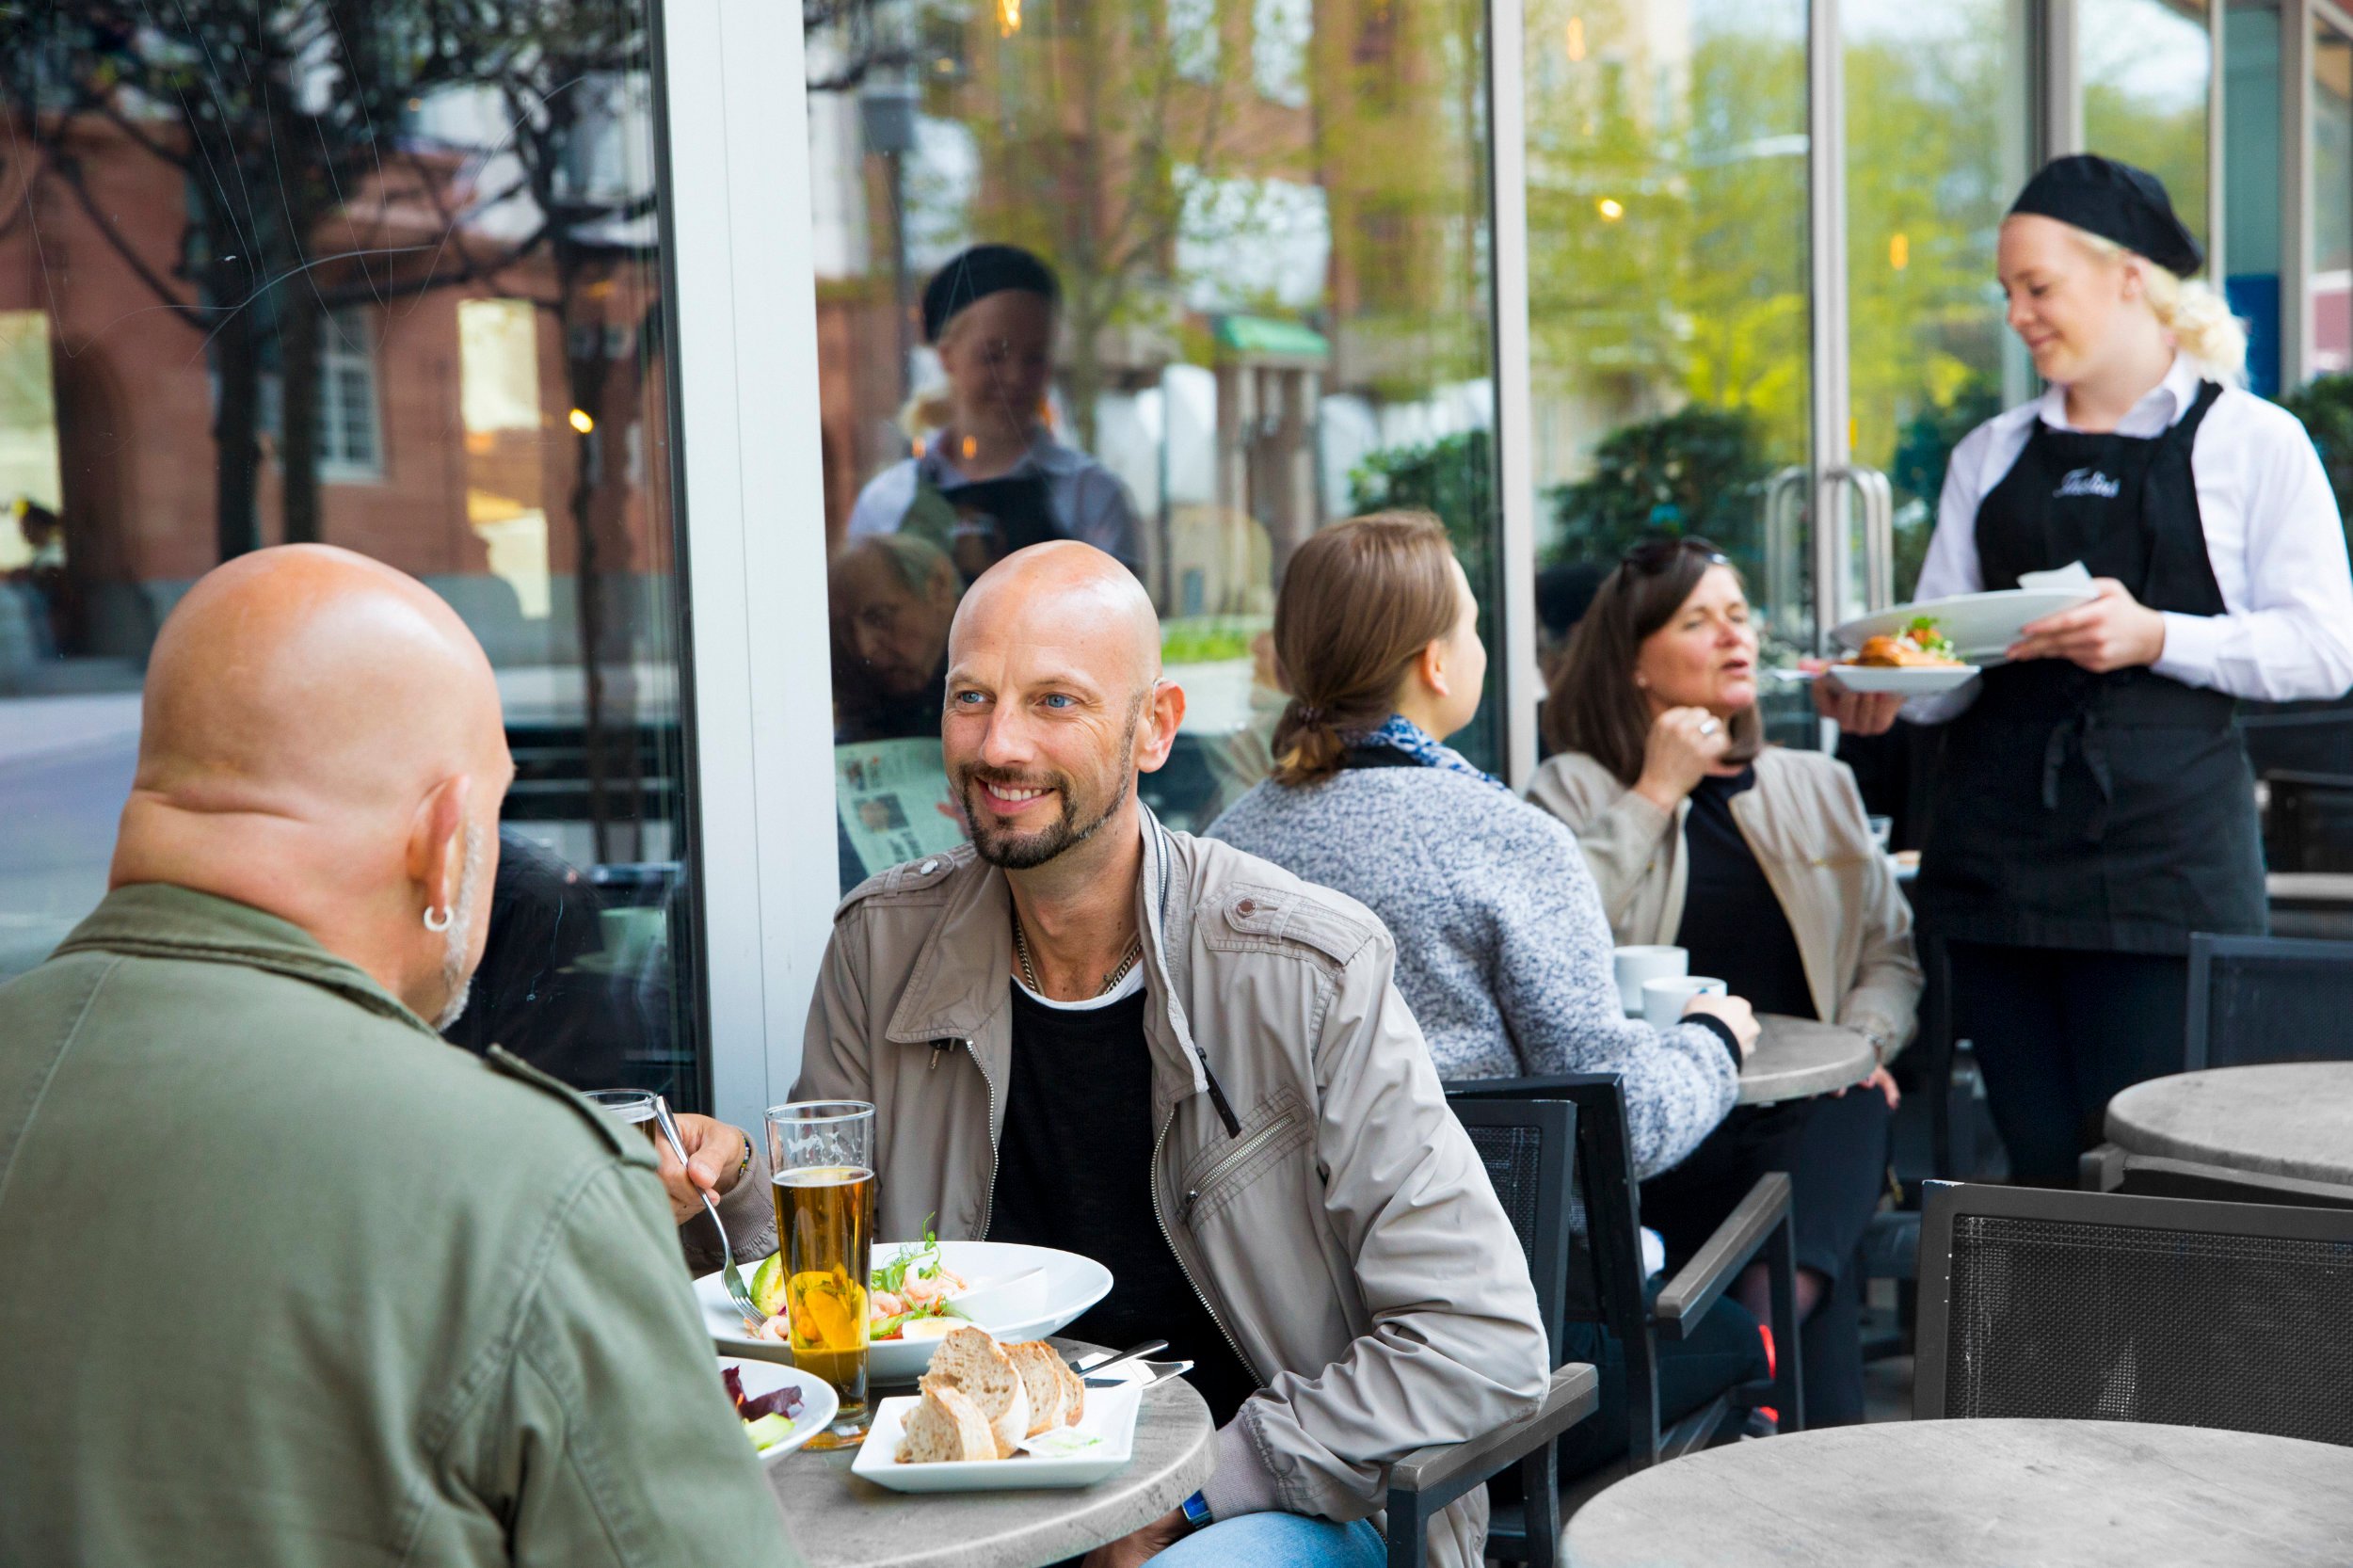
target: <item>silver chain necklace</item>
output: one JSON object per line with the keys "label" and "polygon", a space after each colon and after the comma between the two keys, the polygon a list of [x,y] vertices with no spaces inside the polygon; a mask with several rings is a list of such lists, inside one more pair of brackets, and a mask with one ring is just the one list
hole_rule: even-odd
{"label": "silver chain necklace", "polygon": [[[1046,993],[1034,971],[1022,923],[1016,911],[1013,917],[1015,947],[1022,980],[1031,991],[1043,997]],[[1141,932],[1131,937],[1125,954],[1115,968],[1106,973],[1096,994],[1097,998],[1108,995],[1119,986],[1141,957]]]}

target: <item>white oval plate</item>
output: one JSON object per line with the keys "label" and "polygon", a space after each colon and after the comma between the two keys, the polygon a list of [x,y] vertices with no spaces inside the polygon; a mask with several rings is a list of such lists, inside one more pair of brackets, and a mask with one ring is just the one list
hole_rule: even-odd
{"label": "white oval plate", "polygon": [[[945,1264],[975,1286],[984,1286],[1043,1265],[1046,1271],[1042,1300],[1033,1314],[1010,1322],[982,1321],[978,1324],[1006,1343],[1040,1338],[1067,1325],[1107,1295],[1113,1281],[1109,1270],[1093,1259],[1057,1250],[1007,1243],[948,1240],[939,1243]],[[694,1286],[714,1342],[727,1353],[789,1364],[791,1350],[781,1343],[748,1336],[717,1272],[698,1278]],[[924,1373],[937,1341],[877,1341],[869,1352],[869,1383],[911,1384]],[[888,1241],[874,1243],[873,1257],[878,1267],[892,1258],[906,1242]],[[748,1282],[752,1270],[743,1269]]]}
{"label": "white oval plate", "polygon": [[1131,1361],[1102,1375],[1123,1379],[1118,1387],[1087,1389],[1085,1410],[1079,1424],[1029,1440],[1040,1451],[1020,1451],[1008,1460],[897,1464],[904,1416],[920,1402],[916,1397],[894,1397],[877,1402],[871,1428],[851,1466],[852,1473],[886,1488],[904,1493],[920,1493],[1073,1488],[1091,1484],[1123,1468],[1132,1458],[1133,1434],[1147,1370]]}
{"label": "white oval plate", "polygon": [[1833,632],[1841,647],[1858,650],[1870,636],[1898,632],[1915,617],[1929,616],[1953,644],[1956,656],[1980,664],[2000,662],[2025,624],[2096,598],[2094,590],[2088,587],[2076,589],[2009,589],[1953,596],[1898,606],[1842,623]]}
{"label": "white oval plate", "polygon": [[762,1463],[770,1462],[799,1449],[834,1420],[839,1412],[839,1398],[826,1381],[789,1366],[764,1361],[719,1357],[719,1367],[736,1367],[746,1398],[756,1398],[791,1385],[800,1389],[802,1409],[788,1438],[758,1452]]}
{"label": "white oval plate", "polygon": [[1824,673],[1833,677],[1847,690],[1858,693],[1893,693],[1907,696],[1929,696],[1952,690],[1976,678],[1979,671],[1977,665],[1909,666],[1878,666],[1842,664],[1830,666]]}

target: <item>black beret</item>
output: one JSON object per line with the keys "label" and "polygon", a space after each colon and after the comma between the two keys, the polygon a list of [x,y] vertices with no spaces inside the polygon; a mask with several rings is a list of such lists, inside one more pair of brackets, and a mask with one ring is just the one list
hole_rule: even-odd
{"label": "black beret", "polygon": [[2201,249],[2174,212],[2163,184],[2154,175],[2133,166],[2094,154],[2073,154],[2053,159],[2026,184],[2009,211],[2013,214],[2032,214],[2054,218],[2107,239],[2143,256],[2179,277],[2194,273],[2204,264]]}
{"label": "black beret", "polygon": [[954,315],[988,295],[1011,290],[1041,296],[1050,303],[1059,302],[1059,285],[1054,273],[1040,258],[1017,247],[984,243],[968,248],[943,265],[925,285],[920,302],[925,343],[936,343],[942,330]]}

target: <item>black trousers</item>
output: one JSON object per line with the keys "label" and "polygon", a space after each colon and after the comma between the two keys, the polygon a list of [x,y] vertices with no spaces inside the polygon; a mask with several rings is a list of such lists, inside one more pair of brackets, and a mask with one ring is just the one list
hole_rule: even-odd
{"label": "black trousers", "polygon": [[1886,1182],[1891,1117],[1883,1096],[1875,1089],[1855,1088],[1841,1096],[1822,1096],[1768,1107],[1739,1107],[1683,1162],[1641,1184],[1641,1218],[1665,1240],[1670,1271],[1682,1266],[1766,1171],[1785,1171],[1791,1178],[1797,1263],[1825,1277],[1828,1288],[1800,1330],[1801,1384],[1808,1427],[1859,1423],[1865,1416],[1860,1312],[1865,1283],[1859,1264],[1860,1245]]}
{"label": "black trousers", "polygon": [[2132,1084],[2183,1070],[2186,1022],[2186,960],[2184,956],[1997,946],[1955,941],[1949,944],[1955,1035],[1971,1041],[1986,1084],[1993,1118],[2008,1150],[2012,1179],[2023,1185],[2073,1188],[2081,1154],[2100,1143],[2107,1100]]}

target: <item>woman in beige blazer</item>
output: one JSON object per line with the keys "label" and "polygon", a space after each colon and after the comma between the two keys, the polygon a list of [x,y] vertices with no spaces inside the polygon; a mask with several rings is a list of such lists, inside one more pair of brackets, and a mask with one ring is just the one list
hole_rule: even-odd
{"label": "woman in beige blazer", "polygon": [[[1885,1181],[1889,1117],[1898,1096],[1884,1065],[1912,1035],[1921,986],[1908,906],[1875,840],[1849,770],[1826,755],[1766,746],[1756,705],[1758,641],[1738,573],[1707,541],[1686,537],[1639,545],[1606,580],[1575,632],[1549,692],[1545,726],[1556,751],[1531,782],[1529,798],[1576,831],[1620,944],[1671,944],[1689,949],[1691,972],[1722,978],[1759,1013],[1797,1016],[1850,1028],[1869,1039],[1881,1065],[1860,1092],[1737,1111],[1686,1162],[1643,1183],[1643,1218],[1667,1238],[1671,1263],[1689,1254],[1764,1170],[1789,1171],[1795,1189],[1807,1422],[1825,1425],[1862,1419],[1859,1244]],[[1760,1270],[1737,1292],[1763,1317],[1767,1291]]]}

